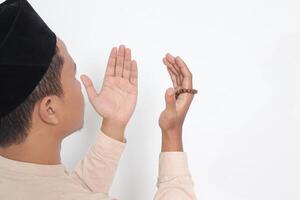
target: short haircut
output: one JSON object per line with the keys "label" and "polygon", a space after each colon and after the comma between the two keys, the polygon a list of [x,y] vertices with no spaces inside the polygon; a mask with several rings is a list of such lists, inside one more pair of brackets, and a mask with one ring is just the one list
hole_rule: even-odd
{"label": "short haircut", "polygon": [[28,97],[16,108],[8,114],[0,118],[0,147],[4,148],[9,146],[13,144],[19,144],[25,141],[28,135],[28,132],[32,126],[32,114],[36,103],[43,98],[47,96],[54,95],[63,98],[64,94],[61,82],[61,74],[64,62],[64,60],[59,51],[59,48],[56,46],[55,52],[49,67],[43,77],[39,83]]}

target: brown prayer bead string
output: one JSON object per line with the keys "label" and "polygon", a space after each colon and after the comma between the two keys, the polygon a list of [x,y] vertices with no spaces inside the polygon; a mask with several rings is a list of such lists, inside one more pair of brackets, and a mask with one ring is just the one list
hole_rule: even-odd
{"label": "brown prayer bead string", "polygon": [[175,96],[176,100],[180,94],[185,93],[189,93],[196,94],[198,91],[196,89],[191,89],[183,88],[179,89],[178,91],[176,91]]}

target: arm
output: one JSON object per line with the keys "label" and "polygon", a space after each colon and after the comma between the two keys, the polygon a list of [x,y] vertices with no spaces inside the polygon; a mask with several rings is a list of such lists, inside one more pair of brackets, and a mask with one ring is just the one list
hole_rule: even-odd
{"label": "arm", "polygon": [[154,200],[165,200],[169,199],[176,200],[197,200],[193,187],[194,183],[190,172],[188,166],[187,152],[183,152],[182,140],[180,139],[169,137],[170,138],[165,137],[169,133],[163,133],[162,144],[162,150],[159,156],[159,174],[156,185],[157,187],[157,191],[155,195]]}
{"label": "arm", "polygon": [[[122,154],[125,148],[126,144],[126,138],[123,137],[124,131],[118,131],[115,127],[109,128],[104,120],[101,128],[99,132],[96,137],[96,141],[89,149],[87,153],[83,159],[78,163],[74,169],[70,174],[74,181],[93,192],[99,192],[108,194],[111,186]],[[122,142],[112,134],[116,134],[117,137],[122,138]]]}
{"label": "arm", "polygon": [[[160,114],[159,125],[162,131],[162,141],[161,152],[159,156],[159,173],[156,186],[157,186],[157,191],[154,197],[155,200],[166,200],[170,199],[175,200],[197,200],[193,187],[194,183],[190,172],[188,166],[187,153],[183,151],[182,133],[182,129],[185,117],[193,98],[193,94],[186,93],[180,94],[176,100],[175,95],[175,91],[170,87],[166,92],[165,96],[166,106],[165,110]],[[169,54],[167,54],[163,61],[166,66],[172,80],[174,88],[192,88],[192,75],[186,65],[180,57],[176,57],[176,58]]]}
{"label": "arm", "polygon": [[121,155],[124,150],[126,142],[126,138],[124,136],[125,129],[135,109],[137,98],[137,65],[136,61],[131,59],[131,50],[124,45],[120,45],[118,49],[116,47],[112,48],[109,58],[102,87],[99,93],[96,90],[90,78],[86,75],[81,75],[80,77],[84,85],[90,102],[97,113],[103,118],[102,125],[95,144],[90,149],[85,157],[76,167],[73,174],[74,180],[78,181],[82,186],[92,191],[108,193],[114,177]]}

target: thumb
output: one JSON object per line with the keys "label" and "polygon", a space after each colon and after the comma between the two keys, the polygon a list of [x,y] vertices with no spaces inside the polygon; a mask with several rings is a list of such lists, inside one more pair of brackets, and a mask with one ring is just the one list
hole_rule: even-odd
{"label": "thumb", "polygon": [[80,78],[83,83],[88,95],[89,100],[92,102],[92,100],[97,94],[97,93],[93,84],[93,83],[90,78],[86,75],[81,75]]}
{"label": "thumb", "polygon": [[165,95],[166,109],[166,110],[171,111],[175,111],[176,109],[176,105],[175,92],[173,88],[168,88],[166,91]]}

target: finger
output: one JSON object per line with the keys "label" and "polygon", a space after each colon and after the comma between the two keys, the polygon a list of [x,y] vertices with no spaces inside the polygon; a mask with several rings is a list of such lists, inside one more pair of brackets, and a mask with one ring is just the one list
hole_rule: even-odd
{"label": "finger", "polygon": [[120,45],[119,48],[117,55],[116,68],[116,76],[122,77],[122,73],[124,64],[125,50],[125,45]]}
{"label": "finger", "polygon": [[131,49],[127,48],[126,47],[125,52],[124,68],[123,71],[123,78],[124,78],[129,80],[130,76],[131,64]]}
{"label": "finger", "polygon": [[105,75],[105,77],[111,76],[115,76],[115,69],[117,54],[117,48],[115,47],[113,47],[110,53],[110,55],[108,61],[106,70]]}
{"label": "finger", "polygon": [[175,92],[173,88],[168,88],[166,91],[165,95],[166,109],[167,111],[171,111],[172,112],[176,111],[176,105]]}
{"label": "finger", "polygon": [[175,57],[173,56],[169,53],[167,53],[166,56],[168,62],[171,63],[174,69],[174,71],[175,69],[177,73],[180,80],[180,85],[181,85],[183,80],[183,76],[180,70],[179,65],[178,67],[175,61]]}
{"label": "finger", "polygon": [[169,65],[171,64],[167,62],[165,57],[164,59],[163,57],[163,63],[167,66],[167,70],[171,78],[173,85],[174,88],[177,88],[178,86],[177,81],[176,74],[173,73],[168,65]]}
{"label": "finger", "polygon": [[134,60],[132,60],[131,65],[130,78],[130,82],[134,85],[138,86],[138,73],[137,62]]}
{"label": "finger", "polygon": [[96,98],[97,93],[92,81],[91,80],[87,75],[81,75],[80,77],[82,82],[83,82],[85,88],[87,92],[89,100],[90,100],[91,103],[94,98],[95,96]]}
{"label": "finger", "polygon": [[183,81],[182,85],[184,88],[188,88],[192,89],[193,88],[192,81],[192,74],[183,60],[178,56],[177,56],[175,60],[176,63],[179,67],[183,75]]}
{"label": "finger", "polygon": [[[174,66],[170,63],[167,65],[169,70],[175,75],[177,84],[179,86],[183,85],[182,84],[181,82],[179,73],[175,70]],[[167,61],[166,61],[167,63],[169,62]]]}
{"label": "finger", "polygon": [[164,60],[164,64],[167,65],[168,72],[169,70],[175,77],[176,83],[176,87],[174,88],[179,87],[181,86],[181,82],[179,76],[179,75],[176,70],[175,70],[173,65],[167,61],[166,57]]}
{"label": "finger", "polygon": [[169,65],[171,70],[173,71],[171,72],[174,72],[177,78],[177,82],[178,86],[181,86],[182,84],[183,76],[181,74],[180,70],[175,67],[176,66],[175,62],[174,58],[175,59],[173,56],[168,53],[167,55],[166,53],[166,61],[171,65]]}

